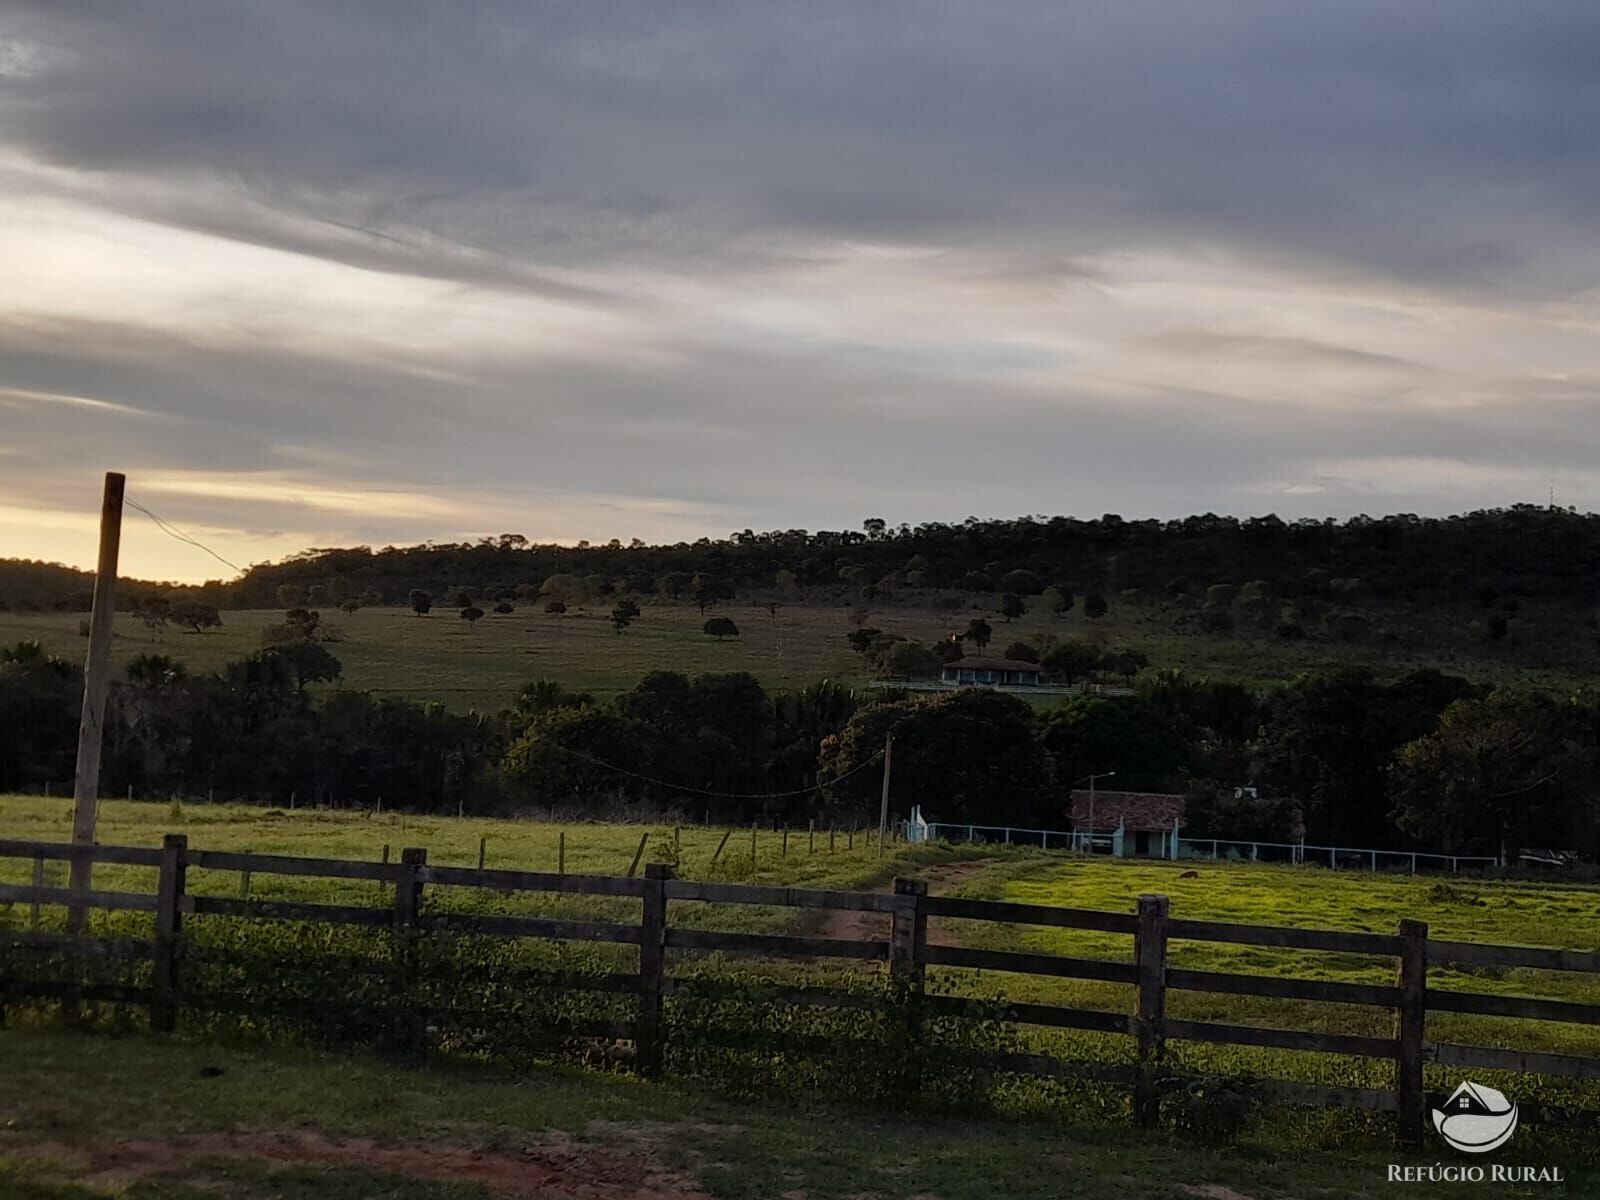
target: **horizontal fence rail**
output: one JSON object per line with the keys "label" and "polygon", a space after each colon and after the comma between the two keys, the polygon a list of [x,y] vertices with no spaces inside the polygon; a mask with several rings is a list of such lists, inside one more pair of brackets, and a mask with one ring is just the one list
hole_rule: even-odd
{"label": "horizontal fence rail", "polygon": [[[359,926],[429,935],[463,934],[637,946],[638,971],[560,975],[546,982],[579,991],[638,997],[634,1021],[559,1019],[549,1035],[631,1042],[636,1070],[660,1072],[664,1045],[663,1002],[668,996],[735,996],[767,1003],[840,1008],[871,1008],[876,998],[845,988],[697,979],[669,972],[668,952],[887,965],[890,976],[910,986],[930,1014],[992,1018],[994,1006],[978,998],[923,994],[928,967],[1104,982],[1132,989],[1127,1009],[1118,1012],[1042,1003],[1000,1003],[1003,1020],[1018,1025],[1119,1035],[1134,1039],[1135,1064],[1109,1064],[1014,1052],[987,1059],[987,1068],[1058,1078],[1086,1079],[1130,1088],[1136,1117],[1154,1120],[1166,1043],[1184,1041],[1385,1059],[1396,1063],[1393,1089],[1325,1086],[1278,1079],[1258,1080],[1264,1096],[1276,1102],[1396,1113],[1399,1137],[1409,1144],[1421,1139],[1429,1097],[1423,1091],[1424,1065],[1493,1069],[1583,1080],[1600,1079],[1600,1058],[1434,1042],[1424,1036],[1429,1011],[1600,1026],[1600,1004],[1429,987],[1430,965],[1600,973],[1600,952],[1428,939],[1426,924],[1407,920],[1393,934],[1250,925],[1170,916],[1167,897],[1146,894],[1129,913],[927,895],[926,882],[901,878],[888,893],[678,880],[664,863],[647,865],[643,879],[429,865],[425,850],[407,848],[396,862],[381,863],[190,849],[184,836],[172,835],[157,849],[0,840],[0,859],[32,860],[32,884],[0,884],[0,903],[28,907],[32,929],[0,928],[0,1004],[54,999],[69,1004],[96,1001],[145,1007],[158,1031],[175,1029],[180,999],[177,965],[187,918],[217,917]],[[1393,1012],[1394,1034],[1382,1037],[1173,1018],[1166,1014],[1167,995],[1175,990],[1379,1008]],[[1371,957],[1395,964],[1394,984],[1356,983],[1174,967],[1167,959],[1173,941],[1242,945]],[[720,931],[672,924],[668,906],[673,902],[880,914],[880,935],[848,937]],[[1120,960],[962,946],[927,937],[929,917],[1113,934],[1128,938],[1128,957]],[[427,888],[590,896],[637,902],[635,918],[602,920],[439,911],[423,905]],[[196,894],[188,888],[189,869],[376,882],[382,904],[364,905],[246,898]],[[43,952],[80,964],[112,959],[151,964],[147,986],[33,979],[12,968],[19,955]],[[44,863],[85,859],[91,862],[157,868],[154,893],[47,886]],[[42,906],[152,913],[150,939],[57,933],[41,929]]]}
{"label": "horizontal fence rail", "polygon": [[[1501,857],[1473,856],[1253,840],[1170,837],[1171,830],[1122,831],[1122,850],[1118,850],[1118,833],[1103,826],[1096,830],[1063,830],[1008,826],[989,826],[958,822],[928,822],[924,839],[912,834],[914,840],[1035,846],[1048,850],[1067,850],[1083,853],[1110,853],[1145,858],[1251,861],[1297,865],[1317,865],[1338,869],[1389,870],[1399,872],[1482,870],[1506,866]],[[1127,839],[1139,831],[1164,835],[1160,854],[1141,854],[1127,848],[1131,843]]]}

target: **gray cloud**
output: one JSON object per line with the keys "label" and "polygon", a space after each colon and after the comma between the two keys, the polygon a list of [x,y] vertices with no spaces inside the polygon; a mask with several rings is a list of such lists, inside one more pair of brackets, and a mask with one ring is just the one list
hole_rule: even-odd
{"label": "gray cloud", "polygon": [[[1052,251],[1167,244],[1220,244],[1424,282],[1559,292],[1591,283],[1596,259],[1575,240],[1594,233],[1600,186],[1590,139],[1600,111],[1590,51],[1600,38],[1600,10],[1581,2],[1502,7],[1433,2],[1312,4],[924,5],[702,3],[680,6],[381,3],[332,6],[297,0],[191,5],[147,2],[25,6],[14,35],[50,46],[49,64],[5,84],[13,136],[37,155],[74,166],[182,180],[192,172],[225,179],[269,206],[378,231],[424,230],[448,243],[542,263],[766,257],[810,236],[1011,243]],[[216,221],[173,199],[171,218],[206,226]]]}
{"label": "gray cloud", "polygon": [[[14,2],[0,20],[0,200],[116,221],[143,258],[119,276],[41,218],[90,283],[75,303],[0,290],[0,390],[6,442],[0,502],[73,508],[99,466],[126,463],[171,485],[160,508],[175,519],[232,521],[242,530],[388,541],[514,528],[579,537],[716,534],[733,528],[854,525],[867,511],[913,521],[979,513],[1438,510],[1542,498],[1548,477],[1600,505],[1600,357],[1590,352],[1600,255],[1599,78],[1600,10],[1591,4],[1330,3],[698,3],[694,4],[221,1]],[[151,304],[126,299],[148,267]],[[143,251],[146,225],[178,240]]]}

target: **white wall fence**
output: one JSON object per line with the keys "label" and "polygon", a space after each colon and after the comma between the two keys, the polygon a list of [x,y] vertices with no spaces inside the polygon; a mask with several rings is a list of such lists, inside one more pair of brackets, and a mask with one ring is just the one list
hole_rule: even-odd
{"label": "white wall fence", "polygon": [[1180,860],[1253,861],[1298,865],[1310,864],[1339,869],[1387,870],[1404,872],[1480,870],[1503,865],[1497,857],[1452,855],[1311,844],[1178,837],[1174,849],[1169,835],[1165,840],[1168,850],[1164,854],[1135,855],[1133,831],[1120,830],[1098,832],[1049,830],[1033,828],[931,822],[927,824],[927,839],[950,842],[1028,845],[1044,849],[1103,854],[1118,857],[1157,857]]}

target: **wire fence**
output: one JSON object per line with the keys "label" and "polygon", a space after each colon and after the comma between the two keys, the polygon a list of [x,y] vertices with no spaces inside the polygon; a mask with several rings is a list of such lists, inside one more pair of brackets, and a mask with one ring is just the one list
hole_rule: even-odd
{"label": "wire fence", "polygon": [[[1335,869],[1358,869],[1405,872],[1482,870],[1504,866],[1499,857],[1456,855],[1315,844],[1219,839],[1173,838],[1169,830],[1144,831],[1149,849],[1140,850],[1136,831],[1070,831],[940,822],[926,824],[926,839],[949,842],[1036,846],[1046,850],[1176,860],[1253,861],[1294,865],[1318,865]],[[908,831],[913,840],[917,840],[915,825]]]}

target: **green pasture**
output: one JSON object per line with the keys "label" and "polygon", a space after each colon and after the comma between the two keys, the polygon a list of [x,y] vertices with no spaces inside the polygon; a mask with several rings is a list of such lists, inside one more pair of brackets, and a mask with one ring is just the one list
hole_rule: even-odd
{"label": "green pasture", "polygon": [[[510,706],[522,685],[541,676],[602,697],[627,690],[652,670],[751,672],[769,689],[798,688],[825,678],[861,686],[874,672],[846,643],[856,605],[793,604],[769,610],[745,603],[725,603],[713,611],[734,618],[741,636],[720,642],[701,631],[705,619],[694,605],[645,604],[641,616],[622,634],[612,629],[609,605],[597,604],[560,615],[548,615],[535,603],[508,614],[490,613],[471,626],[448,607],[419,618],[408,609],[381,607],[323,614],[323,626],[336,639],[327,646],[342,662],[344,687],[490,712]],[[1483,682],[1564,687],[1594,678],[1586,663],[1532,646],[1436,644],[1424,637],[1350,644],[1321,641],[1284,642],[1257,631],[1216,634],[1178,631],[1162,609],[1123,605],[1094,623],[1075,610],[1059,620],[1036,610],[1008,623],[990,605],[947,612],[895,604],[871,609],[864,623],[923,642],[949,637],[975,616],[984,615],[995,632],[988,653],[998,654],[1011,642],[1045,634],[1143,650],[1153,667],[1267,686],[1299,673],[1362,665],[1388,676],[1432,666]],[[213,670],[262,648],[261,630],[282,620],[280,611],[226,611],[221,628],[197,634],[172,627],[154,633],[132,614],[117,614],[113,655],[118,666],[145,652],[170,655],[197,671]],[[0,612],[0,645],[36,638],[52,653],[75,659],[85,653],[80,614]]]}
{"label": "green pasture", "polygon": [[[790,830],[788,848],[771,828],[750,831],[687,826],[535,822],[328,811],[285,811],[243,806],[106,801],[101,807],[101,841],[155,847],[166,832],[184,832],[194,848],[379,860],[386,844],[393,858],[404,845],[425,847],[432,863],[475,866],[481,838],[488,866],[553,871],[563,834],[569,873],[626,873],[644,836],[643,862],[671,861],[680,877],[841,888],[884,889],[895,875],[927,875],[938,893],[1131,913],[1141,893],[1165,893],[1178,918],[1391,933],[1402,918],[1422,918],[1436,938],[1594,950],[1600,947],[1600,887],[1461,876],[1424,876],[1245,863],[1118,862],[1017,847],[892,846],[884,855],[859,832],[850,847],[844,834]],[[1388,1037],[1393,1013],[1377,1008],[1171,990],[1167,1011],[1178,1018]],[[1184,968],[1369,983],[1393,982],[1392,959],[1179,940],[1171,945],[1171,963]],[[1262,1075],[1373,1087],[1391,1086],[1393,1066],[1388,1060],[1186,1043],[1171,1046],[1173,1063],[1201,1073]],[[940,992],[1130,1012],[1135,1004],[1131,986],[931,967],[930,986]],[[1600,1026],[1439,1013],[1429,1015],[1429,1039],[1600,1057]],[[973,946],[1131,962],[1131,936],[933,918],[931,936]],[[638,902],[434,887],[427,902],[436,909],[636,920]],[[1576,973],[1437,967],[1430,972],[1430,987],[1600,1003],[1600,979]],[[685,903],[672,908],[677,925],[755,932],[831,932],[821,911]],[[377,883],[255,875],[252,897],[366,904],[391,903],[389,891]],[[70,836],[69,801],[0,796],[0,837],[64,841]],[[753,980],[795,976],[823,983],[873,968],[791,966],[685,955],[673,967]],[[1024,1046],[1076,1058],[1130,1060],[1131,1040],[1110,1035],[1024,1028]],[[1600,1108],[1600,1090],[1593,1082],[1499,1080],[1521,1099]],[[96,872],[99,887],[153,889],[153,870],[108,866]],[[197,894],[238,895],[238,873],[194,870],[188,884]],[[22,883],[31,864],[0,860],[0,879]],[[1457,1082],[1450,1072],[1429,1067],[1428,1086],[1446,1092]],[[633,950],[614,946],[606,951],[625,969]],[[13,927],[27,919],[21,906],[10,906]],[[1474,1077],[1498,1087],[1490,1071]]]}
{"label": "green pasture", "polygon": [[[1353,1138],[1326,1149],[1255,1139],[1235,1148],[1075,1119],[1025,1121],[721,1101],[693,1089],[589,1072],[542,1070],[510,1077],[487,1070],[399,1065],[367,1055],[222,1045],[183,1038],[111,1037],[14,1028],[0,1033],[8,1086],[0,1094],[0,1195],[21,1200],[195,1200],[219,1195],[244,1200],[490,1200],[483,1174],[502,1162],[522,1163],[521,1179],[556,1171],[546,1195],[633,1195],[647,1176],[657,1181],[653,1196],[704,1194],[723,1200],[991,1200],[1205,1200],[1280,1200],[1319,1197],[1377,1200],[1395,1195],[1387,1164],[1428,1165],[1442,1160],[1433,1149],[1399,1155],[1380,1138]],[[1562,1165],[1566,1184],[1496,1189],[1496,1195],[1591,1196],[1597,1180],[1574,1154],[1522,1132],[1515,1160]],[[1455,1196],[1462,1184],[1405,1184],[1407,1196]],[[310,1141],[320,1153],[294,1162],[294,1149]],[[438,1168],[464,1162],[454,1179]]]}

